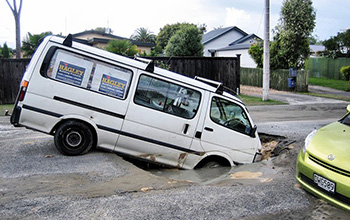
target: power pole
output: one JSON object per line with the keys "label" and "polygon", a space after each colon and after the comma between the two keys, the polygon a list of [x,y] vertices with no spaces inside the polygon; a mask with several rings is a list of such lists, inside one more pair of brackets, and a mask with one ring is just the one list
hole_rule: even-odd
{"label": "power pole", "polygon": [[263,71],[263,91],[262,100],[265,101],[269,100],[270,74],[270,45],[269,41],[270,25],[270,20],[269,16],[270,12],[270,0],[265,0],[265,17],[264,24],[265,28],[264,37],[264,52]]}

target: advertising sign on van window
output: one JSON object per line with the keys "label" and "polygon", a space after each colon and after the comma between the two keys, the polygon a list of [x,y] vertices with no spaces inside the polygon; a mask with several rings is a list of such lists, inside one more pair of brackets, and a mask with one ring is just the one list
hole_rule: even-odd
{"label": "advertising sign on van window", "polygon": [[123,80],[113,77],[103,74],[100,85],[99,91],[102,92],[115,96],[119,98],[123,98],[124,96],[126,86],[127,82]]}
{"label": "advertising sign on van window", "polygon": [[94,73],[94,77],[91,84],[91,89],[99,92],[114,96],[121,99],[125,98],[127,89],[130,83],[132,71],[115,66],[102,63],[96,64]]}
{"label": "advertising sign on van window", "polygon": [[85,68],[81,67],[65,62],[61,61],[59,64],[58,71],[57,69],[56,79],[57,79],[76,85],[81,86],[82,81],[84,76],[85,70]]}
{"label": "advertising sign on van window", "polygon": [[82,87],[86,88],[87,86],[91,71],[93,66],[93,62],[85,59],[81,56],[65,51],[58,50],[53,57],[47,75],[51,78],[56,79],[63,82]]}

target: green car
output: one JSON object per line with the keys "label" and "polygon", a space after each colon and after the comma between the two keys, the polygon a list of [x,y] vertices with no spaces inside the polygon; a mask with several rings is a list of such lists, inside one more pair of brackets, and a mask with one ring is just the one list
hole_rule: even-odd
{"label": "green car", "polygon": [[306,137],[304,147],[300,150],[297,161],[296,170],[296,178],[303,188],[315,195],[322,198],[335,205],[346,210],[350,211],[350,104],[347,107],[347,114],[341,119],[312,132]]}

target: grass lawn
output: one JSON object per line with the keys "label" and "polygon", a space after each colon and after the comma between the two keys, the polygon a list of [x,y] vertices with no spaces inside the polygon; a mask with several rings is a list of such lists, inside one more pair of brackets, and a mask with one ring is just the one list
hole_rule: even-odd
{"label": "grass lawn", "polygon": [[257,97],[244,95],[240,95],[239,97],[247,106],[262,105],[277,105],[288,104],[283,102],[274,100],[262,101],[262,99],[261,97]]}
{"label": "grass lawn", "polygon": [[316,78],[310,77],[309,80],[309,84],[312,85],[316,85],[331,88],[346,91],[350,91],[350,83],[349,81],[341,80],[330,79],[322,78]]}
{"label": "grass lawn", "polygon": [[13,106],[13,104],[8,104],[10,105],[0,105],[0,116],[4,116],[5,115],[5,111],[8,110],[10,112],[12,112]]}

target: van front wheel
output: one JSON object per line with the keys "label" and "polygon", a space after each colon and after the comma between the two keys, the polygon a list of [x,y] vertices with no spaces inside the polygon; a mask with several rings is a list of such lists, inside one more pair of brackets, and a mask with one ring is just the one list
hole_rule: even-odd
{"label": "van front wheel", "polygon": [[87,153],[93,145],[93,134],[90,128],[85,124],[81,122],[75,121],[67,121],[60,126],[55,132],[54,139],[55,145],[59,152],[65,155],[75,156]]}

